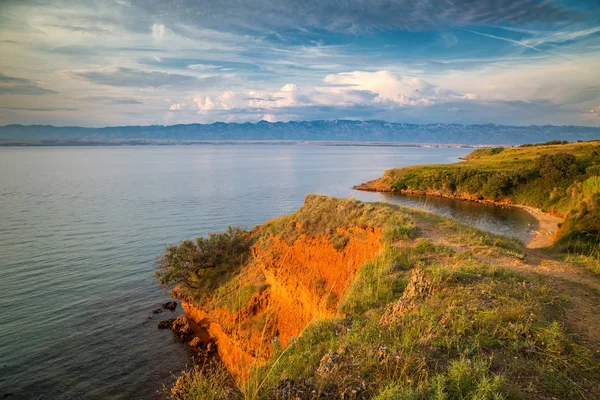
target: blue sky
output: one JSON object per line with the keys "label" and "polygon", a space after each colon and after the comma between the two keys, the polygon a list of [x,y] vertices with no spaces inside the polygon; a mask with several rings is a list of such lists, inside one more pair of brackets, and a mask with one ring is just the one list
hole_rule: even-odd
{"label": "blue sky", "polygon": [[93,126],[162,124],[330,119],[380,119],[395,122],[424,123],[489,123],[518,125],[543,124],[600,126],[600,4],[595,0],[347,0],[343,1],[303,0],[266,1],[262,0],[127,0],[83,1],[3,0],[0,4],[0,125],[16,123]]}

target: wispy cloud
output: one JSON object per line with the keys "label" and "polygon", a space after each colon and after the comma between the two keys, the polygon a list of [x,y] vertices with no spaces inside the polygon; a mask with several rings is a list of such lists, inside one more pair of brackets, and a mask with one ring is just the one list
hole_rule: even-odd
{"label": "wispy cloud", "polygon": [[511,31],[525,33],[533,37],[523,39],[522,43],[526,45],[538,47],[547,44],[559,44],[584,38],[600,33],[600,27],[593,27],[585,29],[577,29],[577,26],[573,28],[563,29],[556,31],[545,31],[521,29],[512,27],[501,27],[506,30]]}
{"label": "wispy cloud", "polygon": [[515,24],[534,21],[543,22],[553,22],[573,17],[575,13],[559,6],[553,2],[541,2],[534,0],[448,0],[441,4],[435,1],[391,0],[374,2],[369,0],[351,0],[340,3],[315,0],[282,0],[275,3],[265,0],[207,0],[202,3],[202,7],[196,7],[187,0],[173,0],[169,1],[153,0],[134,0],[133,4],[150,9],[164,18],[178,21],[193,25],[206,24],[213,26],[236,26],[254,30],[279,27],[317,27],[335,31],[358,33],[375,29],[402,29],[415,30],[437,28],[441,26],[454,26],[485,25],[502,23]]}
{"label": "wispy cloud", "polygon": [[154,71],[146,71],[120,67],[94,71],[74,71],[73,75],[93,83],[102,85],[122,87],[124,86],[146,88],[150,87],[155,88],[180,86],[193,85],[197,85],[201,80],[193,76]]}
{"label": "wispy cloud", "polygon": [[201,4],[187,0],[107,0],[102,2],[59,0],[6,0],[0,3],[0,100],[3,122],[51,122],[60,120],[69,125],[84,118],[87,125],[204,122],[230,120],[340,118],[372,118],[418,122],[481,122],[542,123],[546,121],[600,125],[600,120],[588,111],[598,108],[600,93],[587,88],[600,86],[600,47],[598,43],[600,10],[575,1],[503,0],[398,0],[351,0],[340,2],[313,0],[205,0]]}
{"label": "wispy cloud", "polygon": [[78,109],[77,108],[65,107],[0,107],[0,109],[18,111],[52,112],[61,111],[78,111]]}
{"label": "wispy cloud", "polygon": [[83,96],[74,97],[76,98],[74,99],[89,102],[94,102],[106,104],[125,105],[129,104],[132,105],[140,105],[144,103],[139,100],[132,98],[124,98],[108,96],[94,95],[87,95]]}
{"label": "wispy cloud", "polygon": [[53,94],[57,93],[56,91],[44,88],[41,82],[19,77],[8,76],[0,73],[0,94],[19,95],[38,95]]}

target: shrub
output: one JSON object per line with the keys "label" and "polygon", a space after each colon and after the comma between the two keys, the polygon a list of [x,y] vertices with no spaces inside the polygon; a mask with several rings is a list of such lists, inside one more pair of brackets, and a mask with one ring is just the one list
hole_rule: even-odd
{"label": "shrub", "polygon": [[203,367],[199,367],[183,372],[177,379],[174,385],[169,389],[165,389],[164,392],[169,400],[223,400],[239,398],[238,394],[234,391],[230,376],[225,368],[220,364],[214,363]]}
{"label": "shrub", "polygon": [[574,155],[567,153],[559,153],[555,154],[542,154],[536,161],[536,166],[539,171],[541,177],[550,182],[558,183],[564,180],[571,179],[581,173],[581,172],[577,163],[577,159]]}
{"label": "shrub", "polygon": [[185,289],[189,289],[196,294],[209,294],[217,285],[231,277],[234,272],[239,270],[240,266],[245,262],[249,255],[250,245],[250,237],[247,231],[239,227],[229,227],[225,232],[209,234],[207,238],[198,238],[194,241],[186,240],[177,245],[168,246],[165,253],[157,262],[157,271],[155,275],[161,284],[172,287],[183,283]]}

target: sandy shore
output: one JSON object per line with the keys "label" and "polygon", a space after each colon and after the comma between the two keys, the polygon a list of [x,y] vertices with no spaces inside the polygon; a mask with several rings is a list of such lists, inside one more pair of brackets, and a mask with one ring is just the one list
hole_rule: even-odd
{"label": "sandy shore", "polygon": [[512,204],[512,206],[523,209],[532,215],[537,221],[538,225],[537,230],[532,232],[532,236],[527,244],[527,248],[540,248],[553,246],[552,245],[555,239],[555,235],[558,229],[558,225],[562,220],[562,218],[553,215],[547,214],[536,208],[517,204]]}
{"label": "sandy shore", "polygon": [[545,213],[539,209],[533,207],[517,204],[505,202],[498,202],[486,199],[482,200],[478,199],[473,196],[447,195],[438,192],[430,191],[423,192],[419,191],[411,191],[393,190],[383,177],[369,182],[363,183],[354,187],[357,190],[379,192],[392,192],[409,195],[416,194],[439,197],[444,197],[459,200],[486,203],[505,206],[517,207],[526,211],[536,219],[538,225],[536,230],[532,231],[532,236],[526,244],[527,248],[540,248],[552,246],[555,239],[555,235],[558,229],[558,225],[562,220],[562,218]]}

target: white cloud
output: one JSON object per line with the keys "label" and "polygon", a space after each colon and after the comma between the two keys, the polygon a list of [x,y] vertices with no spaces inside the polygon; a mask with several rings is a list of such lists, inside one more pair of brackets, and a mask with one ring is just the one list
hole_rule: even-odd
{"label": "white cloud", "polygon": [[507,61],[464,70],[452,70],[429,78],[431,83],[448,91],[456,93],[467,93],[470,100],[472,95],[477,95],[476,99],[484,101],[496,100],[503,101],[531,101],[541,99],[550,99],[557,104],[564,103],[586,91],[595,82],[600,82],[600,71],[597,67],[600,62],[600,56],[580,56],[576,63],[556,57],[548,59],[534,60],[528,63]]}
{"label": "white cloud", "polygon": [[358,71],[328,75],[324,78],[324,82],[330,86],[320,89],[322,90],[337,94],[341,97],[346,97],[350,96],[358,91],[366,91],[378,94],[372,101],[381,103],[390,102],[402,106],[412,106],[433,104],[439,94],[434,86],[419,77],[400,77],[387,70],[383,70],[375,72]]}
{"label": "white cloud", "polygon": [[160,41],[164,38],[166,29],[165,30],[165,25],[156,23],[152,25],[152,35],[154,39],[155,40]]}
{"label": "white cloud", "polygon": [[297,86],[293,83],[289,83],[285,85],[279,90],[282,92],[294,92],[298,90]]}
{"label": "white cloud", "polygon": [[277,122],[277,117],[275,115],[271,114],[264,114],[261,119],[268,122]]}
{"label": "white cloud", "polygon": [[216,65],[204,64],[191,64],[186,67],[193,70],[208,70],[220,68]]}
{"label": "white cloud", "polygon": [[199,112],[205,112],[213,110],[215,108],[214,104],[209,96],[204,97],[206,98],[196,98],[193,100],[196,104],[198,108]]}
{"label": "white cloud", "polygon": [[171,111],[177,111],[182,110],[182,109],[185,105],[185,103],[174,103],[176,104],[172,104],[169,109]]}
{"label": "white cloud", "polygon": [[292,91],[282,91],[280,90],[275,92],[261,91],[238,92],[232,91],[226,91],[220,95],[214,96],[197,97],[193,99],[198,108],[199,112],[216,111],[225,111],[235,109],[245,109],[249,108],[260,109],[274,109],[297,105],[296,93]]}

